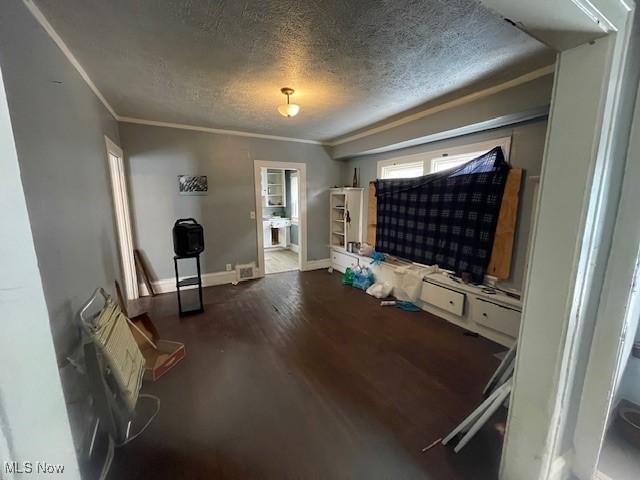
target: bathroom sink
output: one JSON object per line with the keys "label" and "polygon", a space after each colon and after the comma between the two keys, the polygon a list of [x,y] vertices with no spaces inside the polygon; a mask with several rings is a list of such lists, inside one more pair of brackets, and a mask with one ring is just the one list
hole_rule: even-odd
{"label": "bathroom sink", "polygon": [[288,218],[278,217],[274,217],[272,218],[263,220],[263,225],[266,227],[276,228],[280,228],[289,227],[291,224],[291,220]]}

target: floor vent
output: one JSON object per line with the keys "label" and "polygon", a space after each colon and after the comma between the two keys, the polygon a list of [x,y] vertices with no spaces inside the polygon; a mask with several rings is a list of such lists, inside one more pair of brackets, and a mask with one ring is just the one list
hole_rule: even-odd
{"label": "floor vent", "polygon": [[236,276],[238,282],[247,280],[252,279],[256,277],[256,273],[255,272],[256,268],[255,263],[252,263],[241,265],[240,264],[236,265]]}

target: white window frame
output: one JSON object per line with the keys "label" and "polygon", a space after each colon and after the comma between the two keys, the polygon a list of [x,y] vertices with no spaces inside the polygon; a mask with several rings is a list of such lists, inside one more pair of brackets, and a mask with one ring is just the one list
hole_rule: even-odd
{"label": "white window frame", "polygon": [[440,162],[453,162],[456,157],[476,152],[486,152],[498,146],[502,148],[505,159],[509,164],[511,141],[511,136],[508,136],[486,141],[467,144],[459,146],[414,154],[378,161],[377,166],[377,178],[382,180],[382,173],[384,168],[389,166],[416,163],[420,161],[423,162],[423,171],[425,175],[433,172],[436,165]]}
{"label": "white window frame", "polygon": [[[422,166],[422,175],[424,175],[424,166],[425,162],[421,159],[414,159],[410,161],[401,161],[402,157],[399,159],[393,159],[396,160],[392,163],[380,166],[379,169],[380,173],[378,174],[378,178],[383,178],[384,171],[389,168],[398,166],[403,167],[407,167]],[[393,177],[386,177],[386,179],[391,178],[395,178]],[[404,178],[402,177],[396,177],[399,178]]]}

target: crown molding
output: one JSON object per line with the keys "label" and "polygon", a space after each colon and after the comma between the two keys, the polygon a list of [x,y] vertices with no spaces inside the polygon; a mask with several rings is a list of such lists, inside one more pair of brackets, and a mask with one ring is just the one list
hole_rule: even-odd
{"label": "crown molding", "polygon": [[282,141],[304,143],[318,145],[328,145],[327,143],[319,141],[289,137],[270,135],[250,132],[222,129],[174,123],[121,116],[116,118],[120,122],[162,127],[195,131],[227,135]]}
{"label": "crown molding", "polygon": [[553,73],[554,65],[543,67],[506,82],[412,114],[405,116],[401,118],[334,141],[320,141],[290,137],[270,135],[243,131],[213,128],[128,117],[118,115],[94,83],[88,74],[60,36],[49,22],[33,0],[23,0],[24,5],[47,33],[77,71],[88,86],[98,98],[116,121],[121,122],[180,129],[236,136],[328,146],[335,146],[372,135],[416,120],[435,113],[454,107],[462,105]]}
{"label": "crown molding", "polygon": [[228,135],[293,142],[322,145],[327,144],[319,141],[304,139],[270,135],[241,131],[211,128],[142,119],[122,116],[118,115],[114,109],[99,90],[86,71],[64,41],[56,31],[33,0],[22,0],[25,6],[36,20],[46,32],[76,70],[88,86],[98,98],[117,122],[133,123],[198,131]]}
{"label": "crown molding", "polygon": [[345,158],[355,158],[374,154],[390,152],[418,146],[463,136],[496,129],[548,116],[550,108],[548,105],[529,110],[497,117],[488,120],[466,125],[462,127],[456,128],[435,133],[420,137],[410,139],[355,153],[351,153],[342,155],[334,153],[333,158],[338,160]]}
{"label": "crown molding", "polygon": [[460,106],[517,86],[532,81],[536,79],[553,73],[555,69],[555,65],[549,65],[532,71],[521,76],[500,84],[460,97],[454,100],[437,105],[411,114],[373,128],[368,129],[359,133],[328,142],[328,145],[335,146],[359,139],[406,124],[430,115],[455,107]]}
{"label": "crown molding", "polygon": [[116,116],[117,120],[121,122],[190,130],[221,134],[285,141],[314,144],[334,147],[338,145],[362,138],[399,126],[403,125],[436,113],[472,102],[554,73],[555,65],[549,65],[532,71],[508,81],[464,96],[448,102],[410,114],[399,119],[335,141],[319,141],[254,133],[241,131],[220,129],[135,118]]}
{"label": "crown molding", "polygon": [[24,4],[36,20],[43,28],[77,71],[89,87],[102,103],[105,107],[117,121],[118,115],[98,89],[82,66],[56,31],[46,18],[39,8],[35,4],[33,0],[23,0]]}

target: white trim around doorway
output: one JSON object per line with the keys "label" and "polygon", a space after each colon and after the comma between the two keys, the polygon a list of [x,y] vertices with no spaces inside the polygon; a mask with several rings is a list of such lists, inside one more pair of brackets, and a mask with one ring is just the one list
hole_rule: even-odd
{"label": "white trim around doorway", "polygon": [[257,236],[258,253],[257,276],[262,278],[265,274],[264,244],[262,228],[262,211],[261,168],[268,168],[292,170],[297,170],[299,177],[299,215],[298,219],[299,229],[299,270],[304,271],[308,269],[307,254],[307,196],[306,191],[307,187],[306,164],[302,163],[274,161],[254,160],[254,172],[256,232]]}
{"label": "white trim around doorway", "polygon": [[110,173],[114,213],[122,270],[122,276],[127,300],[133,300],[139,298],[139,292],[135,265],[133,239],[126,180],[124,168],[124,158],[122,149],[105,135],[107,158]]}

